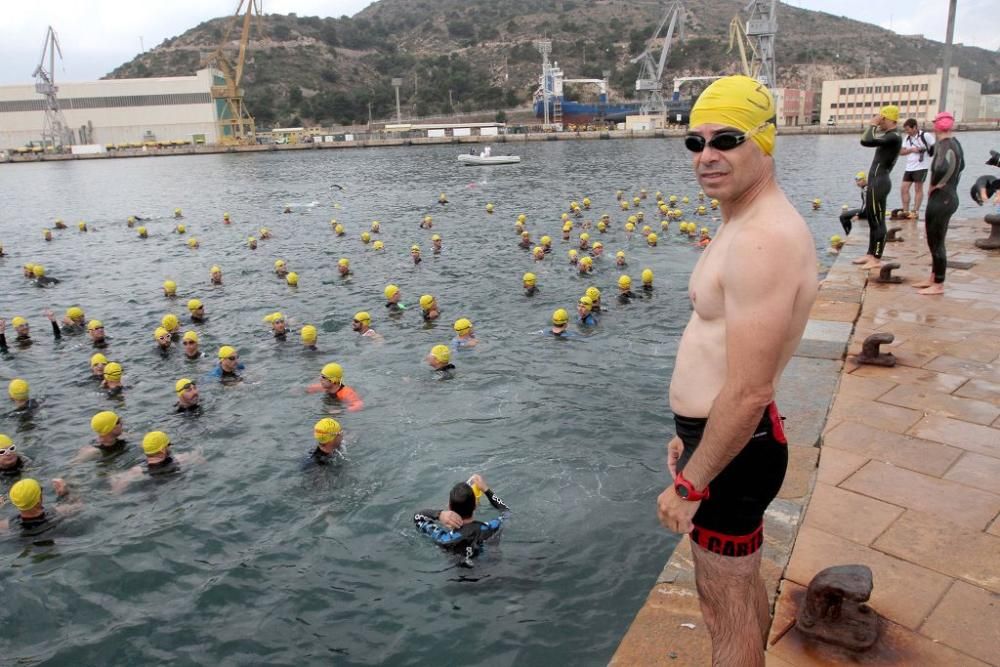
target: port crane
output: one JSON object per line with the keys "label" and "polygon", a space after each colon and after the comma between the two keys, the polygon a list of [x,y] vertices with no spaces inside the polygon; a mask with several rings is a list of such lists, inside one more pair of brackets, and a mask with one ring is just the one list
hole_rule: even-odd
{"label": "port crane", "polygon": [[746,25],[745,35],[752,48],[753,54],[749,66],[751,71],[755,73],[754,77],[773,91],[777,86],[775,57],[774,52],[775,36],[777,32],[776,0],[750,0],[744,9],[750,13]]}
{"label": "port crane", "polygon": [[[260,33],[261,0],[240,0],[237,9],[227,26],[221,42],[215,52],[210,56],[208,64],[214,65],[223,75],[224,83],[211,87],[211,94],[214,101],[223,101],[217,122],[219,143],[251,144],[256,143],[255,121],[245,105],[243,91],[241,85],[249,43],[252,18],[256,15],[258,27]],[[238,55],[235,63],[231,62],[224,49],[230,42],[230,37],[234,28],[242,22]]]}
{"label": "port crane", "polygon": [[[683,0],[674,0],[668,6],[667,11],[648,42],[651,42],[641,54],[631,59],[631,63],[641,63],[640,73],[636,81],[635,88],[641,97],[640,112],[644,114],[661,114],[666,112],[666,105],[663,96],[662,75],[670,49],[671,41],[676,29],[680,41],[684,41],[684,31],[686,12]],[[654,59],[653,51],[659,45],[661,50],[658,59]],[[666,26],[666,31],[660,43],[659,39]]]}
{"label": "port crane", "polygon": [[[36,81],[35,86],[35,91],[45,97],[44,117],[41,142],[43,150],[49,150],[56,151],[74,142],[74,133],[67,125],[64,115],[59,104],[57,94],[59,89],[55,82],[55,57],[57,53],[61,61],[63,57],[57,36],[53,28],[49,26],[47,30],[40,61],[33,74]],[[46,59],[48,59],[48,67],[46,70]]]}

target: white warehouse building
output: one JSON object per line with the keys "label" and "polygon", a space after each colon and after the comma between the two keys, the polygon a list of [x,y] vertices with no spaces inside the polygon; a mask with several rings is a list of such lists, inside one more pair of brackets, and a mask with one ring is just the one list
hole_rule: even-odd
{"label": "white warehouse building", "polygon": [[[68,128],[85,141],[77,143],[116,144],[132,142],[185,140],[212,143],[218,143],[218,117],[225,105],[224,100],[213,100],[211,92],[213,85],[225,85],[221,72],[213,69],[201,69],[192,76],[131,79],[113,79],[83,82],[58,82],[58,99]],[[18,148],[40,140],[44,121],[45,98],[35,91],[34,83],[0,86],[0,149]]]}

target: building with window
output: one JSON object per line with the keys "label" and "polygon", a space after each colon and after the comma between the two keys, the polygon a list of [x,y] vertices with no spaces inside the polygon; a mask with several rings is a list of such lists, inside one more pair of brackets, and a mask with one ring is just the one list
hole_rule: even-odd
{"label": "building with window", "polygon": [[[212,100],[211,86],[225,84],[221,72],[211,69],[203,69],[191,76],[162,78],[114,79],[85,82],[58,82],[58,97],[67,125],[83,143],[106,144],[122,144],[131,142],[188,140],[215,143],[219,140],[217,120],[226,109],[224,100]],[[0,86],[0,149],[21,147],[40,140],[44,118],[45,98],[35,91],[34,84]]]}
{"label": "building with window", "polygon": [[1000,94],[992,94],[990,95],[982,95],[981,100],[979,118],[982,121],[1000,121]]}
{"label": "building with window", "polygon": [[[913,117],[922,122],[930,121],[936,115],[942,87],[942,69],[938,68],[934,74],[928,74],[825,81],[822,88],[820,114],[821,122],[840,125],[864,125],[883,105],[894,104],[900,107],[901,119]],[[957,67],[953,67],[948,82],[947,106],[955,115],[957,121],[969,121],[978,119],[980,111],[981,83],[959,77]]]}
{"label": "building with window", "polygon": [[812,123],[814,107],[814,95],[811,91],[795,88],[778,88],[773,91],[775,95],[777,126],[789,126],[808,125]]}

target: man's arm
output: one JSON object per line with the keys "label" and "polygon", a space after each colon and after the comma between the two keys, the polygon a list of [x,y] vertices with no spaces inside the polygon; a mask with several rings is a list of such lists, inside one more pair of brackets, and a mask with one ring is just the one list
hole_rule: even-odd
{"label": "man's arm", "polygon": [[863,147],[878,147],[896,144],[898,147],[902,145],[901,141],[896,133],[892,132],[885,133],[880,136],[875,135],[876,126],[870,124],[865,131],[860,142]]}
{"label": "man's arm", "polygon": [[739,249],[727,264],[723,277],[726,325],[727,376],[725,382],[710,411],[703,440],[682,472],[696,489],[704,489],[742,449],[749,440],[774,394],[774,379],[781,359],[798,286],[772,267],[786,264],[789,242],[769,232],[746,230],[738,243],[730,247]]}
{"label": "man's arm", "polygon": [[950,141],[947,146],[943,154],[936,155],[931,165],[931,190],[937,189],[949,181],[954,174],[958,167],[958,158]]}

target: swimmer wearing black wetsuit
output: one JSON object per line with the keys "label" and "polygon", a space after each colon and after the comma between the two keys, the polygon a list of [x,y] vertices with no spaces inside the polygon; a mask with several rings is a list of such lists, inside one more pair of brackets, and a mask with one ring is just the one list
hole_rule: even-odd
{"label": "swimmer wearing black wetsuit", "polygon": [[[426,509],[418,511],[413,518],[416,528],[428,536],[439,546],[450,552],[463,555],[469,560],[479,554],[485,541],[497,535],[510,515],[510,509],[490,488],[482,492],[493,507],[500,511],[501,515],[487,522],[475,521],[467,521],[459,530],[449,530],[436,523],[442,510]],[[465,521],[472,518],[476,505],[475,493],[470,485],[464,482],[453,486],[449,499],[449,506],[452,511],[457,512]]]}
{"label": "swimmer wearing black wetsuit", "polygon": [[[755,553],[763,545],[763,514],[769,503],[777,496],[784,479],[788,459],[787,444],[780,415],[776,404],[772,402],[766,409],[750,440],[709,485],[707,498],[703,499],[692,520],[694,528],[690,535],[692,540],[704,549],[726,556],[742,557]],[[692,418],[675,415],[676,433],[685,446],[677,464],[677,470],[682,471],[700,443],[707,423],[708,418]]]}
{"label": "swimmer wearing black wetsuit", "polygon": [[[881,117],[880,125],[869,125],[865,131],[861,140],[861,146],[877,148],[868,175],[868,196],[865,208],[868,214],[870,233],[868,255],[881,260],[887,231],[885,221],[887,197],[892,188],[891,172],[897,160],[902,144],[902,139],[896,128],[896,122]],[[880,136],[875,135],[876,127],[886,127],[885,132]]]}
{"label": "swimmer wearing black wetsuit", "polygon": [[847,236],[851,233],[853,226],[853,218],[868,220],[867,205],[868,205],[869,187],[866,180],[864,185],[861,184],[860,179],[856,179],[856,183],[860,186],[860,192],[861,204],[860,208],[850,209],[843,211],[840,215],[839,220]]}
{"label": "swimmer wearing black wetsuit", "polygon": [[151,477],[163,476],[175,473],[180,471],[180,467],[179,463],[170,453],[165,458],[157,462],[146,462],[144,465],[144,472]]}
{"label": "swimmer wearing black wetsuit", "polygon": [[958,140],[948,134],[945,138],[941,138],[930,149],[933,158],[930,168],[930,192],[925,217],[925,227],[927,240],[932,259],[933,283],[938,284],[944,283],[947,264],[945,240],[951,216],[956,212],[959,204],[957,189],[958,181],[965,166],[963,150]]}

